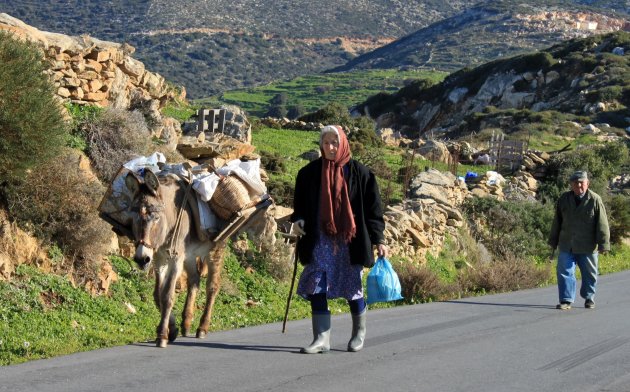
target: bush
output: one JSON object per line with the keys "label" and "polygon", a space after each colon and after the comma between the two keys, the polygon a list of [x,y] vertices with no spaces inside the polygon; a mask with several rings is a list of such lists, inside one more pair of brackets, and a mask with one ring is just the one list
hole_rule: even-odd
{"label": "bush", "polygon": [[271,105],[269,109],[265,114],[265,117],[280,118],[282,118],[287,117],[288,111],[285,105]]}
{"label": "bush", "polygon": [[266,184],[269,195],[272,197],[276,204],[284,206],[292,206],[293,202],[294,185],[291,181],[280,179],[276,179],[270,178]]}
{"label": "bush", "polygon": [[296,104],[298,105],[293,105],[288,107],[287,117],[290,119],[296,119],[305,114],[306,112],[305,107],[300,104]]}
{"label": "bush", "polygon": [[630,197],[622,194],[612,196],[609,202],[608,216],[610,229],[610,241],[614,244],[621,244],[623,239],[630,237]]}
{"label": "bush", "polygon": [[261,151],[261,162],[265,170],[273,172],[277,172],[279,173],[286,172],[286,167],[285,158],[281,155],[276,152]]}
{"label": "bush", "polygon": [[590,188],[601,196],[605,196],[607,183],[614,175],[619,174],[620,168],[630,165],[628,147],[621,143],[609,144],[599,146],[593,146],[552,156],[547,162],[547,178],[552,180],[543,183],[539,192],[539,197],[544,200],[555,201],[560,194],[568,189],[568,178],[575,170],[584,170],[588,172],[590,183]]}
{"label": "bush", "polygon": [[550,280],[552,273],[550,265],[542,268],[537,266],[535,263],[511,256],[491,263],[481,264],[477,266],[473,269],[469,269],[467,273],[460,276],[460,285],[464,292],[473,293],[504,292],[537,287]]}
{"label": "bush", "polygon": [[554,212],[552,203],[543,204],[526,201],[509,201],[501,202],[491,198],[475,198],[465,200],[463,209],[471,223],[471,231],[476,240],[484,244],[497,259],[510,259],[516,257],[526,259],[533,259],[538,258],[550,251],[547,244],[547,240],[553,217]]}
{"label": "bush", "polygon": [[445,286],[440,280],[438,276],[426,266],[422,266],[412,263],[407,262],[395,267],[401,284],[401,294],[406,301],[414,303],[419,303],[436,301],[446,299],[444,296]]}
{"label": "bush", "polygon": [[16,40],[8,33],[0,32],[0,183],[21,177],[30,169],[57,156],[66,143],[68,126],[63,119],[61,106],[55,97],[53,87],[44,72],[46,68],[42,54],[34,44]]}
{"label": "bush", "polygon": [[324,124],[336,124],[346,127],[353,122],[346,106],[338,103],[329,103],[329,104],[313,113],[310,113],[300,117],[298,120],[308,122],[320,122]]}
{"label": "bush", "polygon": [[93,266],[98,265],[107,251],[111,236],[110,227],[98,217],[96,208],[106,190],[90,172],[80,168],[81,156],[76,150],[66,149],[58,158],[39,168],[30,172],[22,181],[10,183],[7,193],[8,206],[11,213],[22,225],[42,239],[58,243],[68,258],[69,264],[64,266],[66,270],[73,270],[83,275],[94,272]]}
{"label": "bush", "polygon": [[143,115],[137,111],[132,112],[116,109],[107,109],[97,116],[81,124],[81,129],[87,139],[88,147],[88,154],[93,164],[93,168],[100,180],[108,184],[123,164],[135,157],[145,155],[150,155],[155,147],[151,141],[150,134]]}

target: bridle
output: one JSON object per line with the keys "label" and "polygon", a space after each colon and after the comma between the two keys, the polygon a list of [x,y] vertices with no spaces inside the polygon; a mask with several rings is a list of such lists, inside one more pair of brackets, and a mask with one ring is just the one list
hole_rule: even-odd
{"label": "bridle", "polygon": [[164,211],[165,207],[163,203],[162,204],[147,206],[140,206],[132,208],[131,211],[136,213],[139,215],[141,224],[140,227],[141,239],[136,241],[136,248],[138,245],[142,245],[152,249],[157,248],[143,238],[145,238],[144,232],[145,230],[145,217],[150,215],[154,213],[160,213]]}
{"label": "bridle", "polygon": [[[192,188],[193,183],[192,178],[192,172],[188,169],[188,178],[182,178],[189,183],[186,187],[184,196],[178,209],[177,216],[174,227],[170,236],[168,252],[169,257],[174,258],[178,257],[178,252],[176,250],[176,246],[181,234],[181,222],[190,191]],[[165,206],[162,201],[161,204],[157,205],[136,207],[132,208],[132,211],[138,213],[141,217],[150,214],[165,211]],[[156,251],[156,247],[143,239],[137,241],[137,245],[143,245]],[[141,220],[142,224],[141,229],[143,233],[144,220]]]}

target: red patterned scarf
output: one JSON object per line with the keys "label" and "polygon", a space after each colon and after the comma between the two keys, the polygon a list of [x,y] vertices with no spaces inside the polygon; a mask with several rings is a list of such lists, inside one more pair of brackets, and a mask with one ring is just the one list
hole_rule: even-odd
{"label": "red patterned scarf", "polygon": [[[356,227],[351,208],[349,197],[348,187],[343,175],[343,169],[350,159],[350,150],[347,138],[341,126],[333,126],[338,130],[339,143],[339,147],[334,160],[329,160],[322,157],[322,163],[320,209],[322,227],[327,234],[340,237],[344,242],[348,243],[356,234]],[[320,149],[322,149],[322,156],[324,156],[323,149],[320,142]]]}

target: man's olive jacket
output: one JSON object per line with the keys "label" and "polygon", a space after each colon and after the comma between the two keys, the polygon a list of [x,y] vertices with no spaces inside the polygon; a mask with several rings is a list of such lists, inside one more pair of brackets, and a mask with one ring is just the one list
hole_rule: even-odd
{"label": "man's olive jacket", "polygon": [[558,247],[560,251],[581,254],[593,254],[596,250],[605,251],[610,250],[610,235],[606,211],[600,196],[588,189],[579,206],[575,203],[575,195],[572,191],[566,192],[559,197],[548,243],[554,248]]}

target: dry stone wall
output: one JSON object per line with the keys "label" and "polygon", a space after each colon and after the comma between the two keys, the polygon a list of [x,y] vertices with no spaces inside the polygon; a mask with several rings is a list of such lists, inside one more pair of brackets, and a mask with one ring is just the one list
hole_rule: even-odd
{"label": "dry stone wall", "polygon": [[129,45],[99,40],[88,36],[69,36],[61,34],[41,31],[5,13],[0,13],[0,30],[8,31],[17,37],[34,42],[42,48],[44,56],[51,64],[49,72],[57,90],[57,94],[62,100],[76,103],[128,109],[139,99],[146,101],[155,100],[161,108],[167,101],[176,97],[185,98],[184,89],[169,86],[161,75],[146,70],[144,64],[131,56],[136,49]]}

